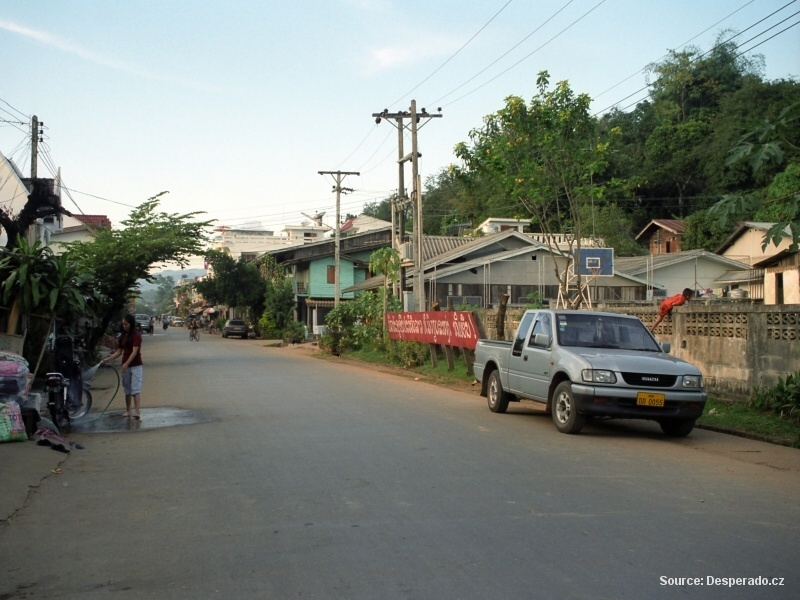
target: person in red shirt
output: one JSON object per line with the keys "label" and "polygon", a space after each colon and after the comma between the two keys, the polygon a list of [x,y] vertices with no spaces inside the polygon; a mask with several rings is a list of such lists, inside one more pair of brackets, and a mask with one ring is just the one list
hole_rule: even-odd
{"label": "person in red shirt", "polygon": [[666,298],[661,304],[659,308],[659,313],[657,319],[650,329],[654,331],[655,329],[666,316],[671,314],[674,307],[683,305],[694,296],[694,292],[690,288],[685,288],[682,293]]}
{"label": "person in red shirt", "polygon": [[120,340],[119,346],[115,352],[100,363],[107,364],[118,356],[122,355],[122,363],[120,371],[122,375],[122,383],[125,394],[126,411],[123,416],[130,417],[132,401],[135,409],[133,416],[134,419],[140,420],[140,406],[143,375],[143,363],[141,354],[142,336],[136,329],[136,323],[134,315],[126,314],[122,321],[123,334]]}

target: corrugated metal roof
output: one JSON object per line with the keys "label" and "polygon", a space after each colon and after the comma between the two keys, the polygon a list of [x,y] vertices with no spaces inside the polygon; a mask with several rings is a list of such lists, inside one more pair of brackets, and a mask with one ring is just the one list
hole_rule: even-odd
{"label": "corrugated metal roof", "polygon": [[423,261],[426,262],[431,259],[442,255],[457,249],[473,241],[475,238],[471,237],[451,236],[431,236],[427,235],[423,237]]}
{"label": "corrugated metal roof", "polygon": [[741,270],[748,270],[749,266],[729,258],[702,250],[690,250],[681,252],[633,257],[615,257],[614,264],[615,270],[633,275],[641,274],[650,269],[657,270],[671,265],[701,258],[730,265],[734,269],[741,265]]}

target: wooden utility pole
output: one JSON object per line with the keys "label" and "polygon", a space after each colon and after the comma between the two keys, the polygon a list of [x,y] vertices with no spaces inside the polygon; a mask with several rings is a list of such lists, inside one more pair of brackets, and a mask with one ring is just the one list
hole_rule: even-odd
{"label": "wooden utility pole", "polygon": [[334,261],[334,306],[338,307],[340,300],[340,197],[342,192],[352,192],[353,188],[343,188],[341,184],[345,176],[350,175],[360,176],[360,172],[324,171],[319,171],[319,175],[333,175],[337,184],[333,186],[333,190],[336,194],[336,208],[334,238],[335,236]]}
{"label": "wooden utility pole", "polygon": [[[393,216],[395,210],[399,210],[399,240],[395,241],[393,233],[393,245],[397,243],[398,250],[405,230],[404,218],[406,202],[404,180],[404,162],[412,161],[412,186],[411,202],[413,209],[413,225],[412,242],[414,266],[412,271],[413,279],[413,286],[414,310],[420,311],[425,309],[425,294],[423,278],[423,270],[422,241],[423,237],[422,218],[422,197],[420,181],[418,159],[421,155],[418,149],[417,137],[418,125],[422,119],[438,118],[442,117],[440,108],[438,114],[430,114],[423,108],[419,114],[416,110],[416,101],[412,99],[410,110],[393,113],[389,113],[388,108],[379,113],[373,113],[376,123],[380,123],[382,119],[395,120],[398,133],[398,173],[399,177],[398,200],[397,205],[393,207]],[[403,144],[404,122],[407,118],[410,122],[412,141],[412,152],[408,155],[404,155]],[[401,271],[401,290],[405,288],[405,274]]]}

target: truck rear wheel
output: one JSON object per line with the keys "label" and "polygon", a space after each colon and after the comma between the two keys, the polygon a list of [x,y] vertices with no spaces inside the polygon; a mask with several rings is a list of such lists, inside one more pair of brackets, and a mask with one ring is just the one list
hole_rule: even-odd
{"label": "truck rear wheel", "polygon": [[571,382],[565,381],[557,386],[554,392],[552,403],[552,418],[555,425],[560,432],[570,434],[575,434],[579,433],[585,422],[585,416],[578,413],[577,408],[571,386]]}
{"label": "truck rear wheel", "polygon": [[508,407],[510,400],[510,395],[504,391],[502,385],[498,371],[494,369],[489,376],[487,388],[487,401],[489,409],[495,413],[505,413]]}

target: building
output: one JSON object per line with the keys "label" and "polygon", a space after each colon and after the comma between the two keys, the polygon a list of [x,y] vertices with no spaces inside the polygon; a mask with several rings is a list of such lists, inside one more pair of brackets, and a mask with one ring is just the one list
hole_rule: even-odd
{"label": "building", "polygon": [[717,253],[745,264],[753,266],[788,250],[792,243],[792,235],[788,225],[784,231],[784,236],[777,246],[770,241],[763,249],[766,234],[776,223],[744,221],[740,223],[724,243],[716,251]]}
{"label": "building", "polygon": [[636,241],[643,244],[647,244],[649,255],[655,255],[668,254],[681,252],[681,240],[684,227],[683,220],[654,219],[635,237]]}
{"label": "building", "polygon": [[[687,251],[632,257],[616,258],[615,263],[617,271],[645,280],[654,290],[653,296],[657,297],[677,294],[687,287],[699,291],[711,290],[720,297],[725,293],[724,287],[732,285],[744,287],[750,276],[750,269],[748,265],[723,256],[702,250]],[[738,283],[724,283],[731,278]]]}

